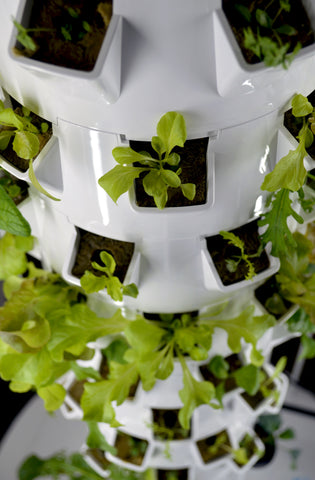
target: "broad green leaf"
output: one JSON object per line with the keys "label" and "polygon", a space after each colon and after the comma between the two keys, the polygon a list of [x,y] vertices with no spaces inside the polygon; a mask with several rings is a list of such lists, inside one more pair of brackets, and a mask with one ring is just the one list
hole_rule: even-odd
{"label": "broad green leaf", "polygon": [[195,198],[196,192],[196,185],[192,183],[188,183],[184,184],[181,184],[181,189],[183,194],[187,199],[191,201]]}
{"label": "broad green leaf", "polygon": [[138,162],[151,161],[152,161],[152,157],[148,154],[144,153],[139,153],[133,150],[132,148],[128,147],[116,147],[112,150],[112,154],[117,163],[121,165],[127,165]]}
{"label": "broad green leaf", "polygon": [[198,326],[191,325],[183,328],[175,329],[174,338],[176,343],[183,353],[188,353],[193,360],[205,360],[208,356],[208,352],[211,346],[212,340],[212,333],[206,325],[196,325]]}
{"label": "broad green leaf", "polygon": [[187,366],[181,362],[183,370],[183,389],[179,391],[179,396],[183,403],[183,407],[180,409],[179,416],[179,420],[183,428],[188,429],[190,428],[190,421],[193,413],[195,409],[199,406],[204,404],[209,405],[211,401],[215,396],[215,390],[214,386],[211,382],[205,381],[199,381],[194,378],[190,372]]}
{"label": "broad green leaf", "polygon": [[280,160],[276,165],[273,171],[266,175],[261,188],[270,192],[274,192],[280,189],[287,189],[291,191],[298,191],[304,184],[307,173],[303,162],[304,158],[307,154],[303,142],[298,144],[297,150],[290,150],[288,154],[282,158]]}
{"label": "broad green leaf", "polygon": [[273,435],[280,427],[282,422],[281,419],[280,415],[276,414],[264,414],[258,417],[258,423],[264,430],[267,434]]}
{"label": "broad green leaf", "polygon": [[65,351],[69,352],[75,355],[80,355],[84,350],[88,342],[93,341],[102,336],[118,333],[124,330],[128,322],[121,314],[120,309],[110,318],[101,318],[91,311],[87,305],[83,304],[76,304],[66,311],[61,313],[55,320],[51,326],[52,335],[47,347],[53,357],[57,361],[62,361]]}
{"label": "broad green leaf", "polygon": [[137,298],[139,291],[138,293],[138,289],[136,285],[137,284],[131,283],[133,284],[123,285],[122,290],[123,295],[130,296],[134,298]]}
{"label": "broad green leaf", "polygon": [[111,453],[113,455],[117,455],[117,449],[108,443],[105,437],[101,432],[98,426],[97,422],[90,422],[92,421],[88,422],[87,423],[89,429],[89,433],[88,436],[86,440],[88,447],[93,448],[101,449],[102,451]]}
{"label": "broad green leaf", "polygon": [[265,10],[260,10],[262,9],[257,8],[255,12],[256,19],[257,21],[262,27],[267,28],[271,28],[272,24],[272,20]]}
{"label": "broad green leaf", "polygon": [[122,301],[123,299],[122,289],[122,285],[118,277],[112,277],[108,279],[107,286],[107,292],[110,297],[115,301]]}
{"label": "broad green leaf", "polygon": [[111,374],[110,379],[92,383],[86,383],[84,386],[84,392],[81,401],[81,406],[83,410],[85,421],[92,421],[109,423],[113,426],[118,426],[118,423],[115,418],[115,411],[112,405],[112,401],[116,401],[118,405],[122,404],[128,396],[130,388],[137,381],[138,375],[135,365],[126,364],[124,365],[112,362],[111,367]]}
{"label": "broad green leaf", "polygon": [[163,192],[167,190],[167,186],[163,179],[162,175],[162,171],[154,169],[149,172],[143,179],[143,186],[146,193],[151,196],[158,196],[162,194]]}
{"label": "broad green leaf", "polygon": [[38,389],[37,393],[44,401],[45,409],[49,412],[55,411],[60,408],[64,401],[66,394],[66,390],[62,385],[55,383],[56,384],[49,385]]}
{"label": "broad green leaf", "polygon": [[265,332],[275,324],[275,320],[273,316],[268,315],[254,316],[255,307],[251,304],[239,315],[236,317],[228,319],[223,318],[217,319],[211,319],[211,317],[206,321],[210,328],[220,328],[225,330],[228,336],[227,341],[229,346],[233,353],[239,353],[242,348],[242,338],[248,343],[252,345],[251,356],[251,362],[256,366],[260,366],[263,361],[263,358],[256,348],[257,342]]}
{"label": "broad green leaf", "polygon": [[[100,258],[101,260],[108,269],[110,274],[114,274],[115,269],[116,267],[116,263],[114,258],[112,255],[105,251],[101,251],[100,254]],[[97,267],[100,268],[100,267],[101,266]]]}
{"label": "broad green leaf", "polygon": [[228,376],[229,369],[229,365],[227,361],[220,355],[215,355],[210,361],[207,367],[213,374],[216,378],[221,379],[226,379]]}
{"label": "broad green leaf", "polygon": [[[4,280],[8,278],[12,275],[18,275],[22,274],[26,271],[27,267],[27,259],[25,253],[27,250],[23,249],[23,244],[19,243],[18,240],[21,237],[16,237],[9,233],[6,233],[0,240],[0,279]],[[30,239],[32,245],[33,241],[33,237],[25,237]]]}
{"label": "broad green leaf", "polygon": [[97,292],[105,288],[108,282],[108,278],[104,276],[97,276],[93,274],[93,273],[89,271],[86,271],[80,279],[80,283],[82,288],[84,289],[87,294],[90,294],[94,292]]}
{"label": "broad green leaf", "polygon": [[302,352],[299,358],[300,360],[303,359],[313,359],[315,356],[315,340],[311,337],[309,337],[305,335],[304,334],[301,338],[301,344],[303,348]]}
{"label": "broad green leaf", "polygon": [[159,157],[160,158],[161,158],[163,153],[165,152],[163,142],[158,136],[153,136],[151,142],[152,148],[158,153]]}
{"label": "broad green leaf", "polygon": [[279,434],[279,438],[289,440],[287,439],[291,439],[295,438],[295,433],[293,429],[289,428]]}
{"label": "broad green leaf", "polygon": [[27,312],[18,312],[22,315],[19,317],[12,316],[12,312],[7,313],[6,305],[8,305],[8,301],[4,306],[0,308],[0,335],[4,341],[11,345],[14,348],[19,351],[25,352],[38,349],[44,346],[48,341],[50,337],[50,328],[47,320],[39,317],[35,317],[31,320],[27,320]]}
{"label": "broad green leaf", "polygon": [[34,171],[32,159],[30,159],[29,166],[29,178],[32,183],[32,184],[38,191],[46,196],[51,199],[55,201],[59,201],[61,200],[57,198],[52,195],[44,189],[37,179]]}
{"label": "broad green leaf", "polygon": [[303,218],[295,212],[291,206],[291,200],[289,195],[290,193],[288,189],[280,189],[274,196],[270,211],[266,212],[258,223],[259,226],[269,225],[267,229],[260,237],[265,246],[270,242],[272,243],[271,255],[278,256],[285,254],[289,247],[296,248],[296,243],[292,234],[287,224],[288,217],[292,216],[298,223],[303,224]]}
{"label": "broad green leaf", "polygon": [[310,318],[302,308],[301,308],[285,323],[287,323],[288,329],[291,332],[299,332],[302,334],[315,333],[315,326],[310,320]]}
{"label": "broad green leaf", "polygon": [[184,117],[180,114],[176,112],[169,112],[162,116],[158,123],[157,128],[157,134],[161,141],[163,145],[162,153],[166,152],[166,155],[169,155],[172,150],[175,146],[183,147],[187,136],[186,131],[186,127]]}
{"label": "broad green leaf", "polygon": [[308,101],[307,97],[306,97],[301,94],[297,94],[293,97],[292,102],[292,112],[295,117],[303,117],[312,113],[313,109],[313,108],[312,104]]}
{"label": "broad green leaf", "polygon": [[253,365],[249,364],[242,367],[236,371],[235,371],[233,375],[235,378],[238,386],[242,388],[250,395],[254,395],[259,391],[260,381],[259,368]]}
{"label": "broad green leaf", "polygon": [[8,146],[11,139],[14,134],[15,133],[11,130],[2,130],[0,133],[0,150],[5,150]]}
{"label": "broad green leaf", "polygon": [[[68,457],[65,457],[64,453],[59,453],[47,459],[41,459],[33,455],[27,458],[19,468],[19,480],[33,480],[49,476],[48,477],[56,479],[60,477],[66,480],[102,480],[103,478],[94,471],[85,461],[82,455],[77,453],[73,454]],[[114,480],[114,477],[110,477]],[[119,480],[118,476],[116,480]]]}
{"label": "broad green leaf", "polygon": [[173,152],[165,159],[166,161],[166,163],[172,166],[178,166],[180,162],[180,155],[174,152]]}
{"label": "broad green leaf", "polygon": [[0,229],[4,230],[15,235],[24,236],[29,236],[31,233],[31,228],[28,222],[23,216],[14,202],[6,192],[4,188],[0,184]]}
{"label": "broad green leaf", "polygon": [[119,197],[123,194],[127,192],[133,185],[134,180],[139,177],[141,173],[148,170],[148,168],[129,167],[118,165],[101,177],[98,181],[99,184],[113,200],[116,203]]}
{"label": "broad green leaf", "polygon": [[18,129],[19,130],[23,130],[24,126],[24,124],[22,118],[18,115],[10,108],[6,108],[0,111],[0,124],[5,126],[14,127]]}
{"label": "broad green leaf", "polygon": [[150,322],[143,319],[139,319],[133,321],[128,324],[124,332],[127,339],[131,347],[142,354],[151,353],[157,349],[160,345],[162,339],[165,334],[165,330]]}
{"label": "broad green leaf", "polygon": [[177,188],[181,185],[181,181],[177,174],[174,172],[170,170],[161,169],[161,176],[166,184],[171,187],[176,188]]}
{"label": "broad green leaf", "polygon": [[156,205],[158,209],[162,210],[165,208],[168,198],[167,189],[166,189],[158,195],[154,195],[154,200]]}
{"label": "broad green leaf", "polygon": [[39,151],[40,145],[38,137],[35,133],[24,131],[18,131],[15,135],[12,146],[14,151],[16,152],[18,156],[24,159],[30,159],[35,158]]}

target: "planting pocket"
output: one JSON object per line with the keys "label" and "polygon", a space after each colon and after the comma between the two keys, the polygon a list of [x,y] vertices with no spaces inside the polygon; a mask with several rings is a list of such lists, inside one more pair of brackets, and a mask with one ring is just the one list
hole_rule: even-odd
{"label": "planting pocket", "polygon": [[268,255],[266,251],[261,249],[261,243],[259,237],[257,219],[228,232],[224,232],[210,237],[206,237],[206,246],[208,255],[208,259],[218,284],[223,289],[233,290],[241,287],[250,285],[250,282],[256,283],[276,272],[279,267],[279,260]]}

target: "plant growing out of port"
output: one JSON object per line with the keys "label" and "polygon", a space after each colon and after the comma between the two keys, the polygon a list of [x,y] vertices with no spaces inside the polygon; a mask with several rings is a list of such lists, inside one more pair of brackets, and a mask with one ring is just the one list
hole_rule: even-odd
{"label": "plant growing out of port", "polygon": [[[270,0],[263,9],[255,8],[254,1],[249,8],[241,3],[234,4],[236,9],[248,26],[243,29],[243,37],[244,47],[249,50],[269,67],[280,65],[287,69],[302,46],[300,42],[296,42],[295,38],[298,33],[297,29],[288,24],[282,24],[277,26],[277,20],[280,14],[284,12],[290,12],[291,8],[290,0]],[[275,13],[271,13],[270,9],[274,9],[275,5],[279,5]]]}
{"label": "plant growing out of port", "polygon": [[[19,480],[33,480],[48,476],[56,479],[60,477],[70,480],[101,480],[105,477],[101,476],[90,467],[80,453],[74,453],[68,456],[62,452],[48,458],[43,458],[33,455],[27,458],[21,465],[19,469]],[[114,464],[107,465],[106,472],[111,480],[154,480],[155,477],[152,469],[143,472],[135,472],[125,469]]]}
{"label": "plant growing out of port", "polygon": [[17,114],[11,107],[5,108],[4,104],[0,99],[0,124],[4,127],[0,132],[0,150],[6,150],[11,140],[13,149],[19,157],[29,160],[33,158],[39,153],[40,143],[38,136],[41,133],[46,133],[49,127],[47,122],[42,122],[41,127],[41,131],[33,124],[30,118],[30,111],[26,107],[22,107],[22,115]]}
{"label": "plant growing out of port", "polygon": [[110,423],[113,427],[120,426],[116,419],[115,412],[112,402],[116,401],[117,405],[122,404],[127,397],[131,385],[141,378],[143,390],[150,390],[154,385],[157,379],[164,380],[173,372],[175,356],[179,360],[183,374],[183,389],[178,392],[183,405],[179,413],[179,421],[184,429],[188,429],[193,411],[200,405],[205,404],[218,408],[220,407],[216,401],[212,402],[215,397],[215,387],[210,381],[198,381],[189,370],[186,360],[187,356],[196,361],[205,360],[211,347],[213,333],[216,328],[224,329],[227,333],[227,341],[232,352],[240,352],[243,340],[252,345],[251,354],[251,362],[260,366],[264,359],[256,347],[257,340],[269,328],[275,324],[274,318],[270,315],[254,316],[254,307],[250,306],[235,317],[230,318],[227,306],[223,305],[221,312],[206,312],[198,317],[192,317],[188,314],[178,315],[160,315],[160,321],[150,321],[140,317],[130,322],[123,331],[130,347],[124,354],[124,364],[114,362],[110,363],[110,379],[85,384],[81,404],[85,420]]}
{"label": "plant growing out of port", "polygon": [[60,407],[63,402],[66,392],[63,386],[58,381],[61,376],[72,369],[79,380],[90,378],[97,380],[101,378],[99,372],[92,369],[79,366],[76,362],[77,359],[90,359],[95,353],[87,344],[103,335],[120,333],[128,323],[118,309],[111,318],[100,318],[89,308],[86,297],[80,288],[68,285],[58,274],[48,272],[37,268],[27,260],[26,252],[32,249],[34,239],[30,237],[17,237],[7,233],[0,241],[0,279],[4,281],[4,293],[7,301],[0,309],[0,374],[2,379],[9,381],[11,390],[17,392],[35,390],[44,401],[47,410],[52,411]]}
{"label": "plant growing out of port", "polygon": [[186,128],[185,121],[182,115],[176,112],[167,112],[159,121],[157,127],[157,135],[152,138],[151,144],[157,158],[153,158],[148,152],[136,152],[130,147],[117,147],[113,149],[113,156],[118,164],[111,170],[99,179],[99,185],[104,189],[114,202],[131,188],[135,179],[141,177],[145,192],[149,195],[153,197],[156,205],[159,209],[163,209],[166,205],[168,198],[168,190],[170,187],[175,188],[180,188],[184,196],[190,200],[194,199],[196,191],[196,186],[191,183],[182,184],[180,177],[181,172],[180,163],[180,155],[172,151],[176,146],[183,147],[186,140]]}
{"label": "plant growing out of port", "polygon": [[117,276],[114,275],[116,264],[115,260],[112,255],[105,251],[101,251],[100,256],[101,264],[95,261],[91,262],[92,267],[103,274],[100,277],[87,270],[81,278],[80,281],[82,287],[88,294],[99,291],[106,288],[107,292],[114,301],[122,301],[124,295],[130,296],[136,298],[138,294],[137,286],[133,283],[128,285],[123,285]]}
{"label": "plant growing out of port", "polygon": [[307,155],[307,148],[310,147],[314,140],[315,125],[314,120],[314,108],[307,98],[300,94],[296,94],[292,100],[292,115],[298,119],[302,119],[302,125],[297,138],[299,143],[296,149],[291,151],[278,162],[272,172],[266,175],[261,188],[272,193],[269,204],[270,207],[259,222],[260,226],[269,225],[261,237],[262,240],[265,245],[270,241],[272,245],[271,253],[276,256],[280,256],[282,252],[287,253],[290,247],[296,248],[296,243],[290,230],[287,224],[288,217],[292,216],[298,223],[303,224],[303,219],[292,207],[292,200],[290,196],[290,192],[297,192],[302,207],[308,208],[305,204],[303,188],[306,179],[309,174],[305,168],[304,163],[304,159]]}
{"label": "plant growing out of port", "polygon": [[20,194],[20,187],[13,182],[8,174],[4,173],[0,178],[0,229],[15,235],[28,237],[31,233],[31,229],[29,224],[23,216],[14,202],[13,198]]}
{"label": "plant growing out of port", "polygon": [[240,250],[240,254],[232,257],[225,260],[227,269],[230,272],[235,272],[237,269],[241,261],[245,262],[248,268],[248,271],[245,277],[246,280],[250,280],[256,275],[255,268],[253,264],[250,260],[252,258],[259,257],[262,252],[263,248],[262,244],[256,254],[252,254],[248,255],[245,250],[245,243],[238,236],[231,232],[225,231],[220,231],[220,235],[226,240],[227,240],[230,245],[234,246]]}
{"label": "plant growing out of port", "polygon": [[240,442],[238,448],[231,448],[227,432],[224,431],[217,435],[213,444],[208,447],[209,454],[213,457],[216,457],[219,451],[224,452],[231,455],[234,461],[241,466],[246,465],[254,453],[255,455],[260,453],[256,445],[252,436],[248,432]]}

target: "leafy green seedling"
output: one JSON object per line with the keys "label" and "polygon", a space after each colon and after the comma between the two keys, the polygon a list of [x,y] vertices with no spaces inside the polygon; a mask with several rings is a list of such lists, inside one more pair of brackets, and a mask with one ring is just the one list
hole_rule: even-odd
{"label": "leafy green seedling", "polygon": [[252,456],[259,453],[257,446],[256,446],[252,436],[247,433],[244,437],[239,443],[239,447],[235,449],[231,447],[228,435],[226,431],[224,431],[218,434],[213,444],[208,447],[209,454],[214,457],[221,451],[231,455],[233,459],[237,464],[242,465],[246,465]]}
{"label": "leafy green seedling", "polygon": [[157,127],[157,135],[152,138],[151,144],[153,149],[157,154],[157,158],[153,158],[148,152],[142,152],[138,153],[129,147],[117,147],[113,149],[113,156],[119,165],[116,166],[99,179],[99,185],[104,189],[114,202],[131,188],[135,179],[140,177],[145,191],[148,195],[153,197],[156,205],[160,209],[164,208],[168,199],[168,187],[181,188],[182,194],[190,200],[194,199],[196,191],[196,186],[191,183],[182,184],[180,178],[181,171],[179,154],[171,151],[177,146],[183,147],[186,140],[186,128],[184,119],[182,115],[176,112],[167,112],[159,121]]}
{"label": "leafy green seedling", "polygon": [[27,28],[23,27],[20,23],[15,20],[17,19],[12,18],[12,21],[18,32],[16,39],[23,45],[25,49],[30,51],[34,53],[38,48],[38,47],[31,34],[35,32],[50,31],[54,31],[53,29],[43,28]]}
{"label": "leafy green seedling", "polygon": [[[254,2],[249,8],[244,5],[240,4],[235,5],[236,10],[240,13],[248,26],[243,29],[243,37],[244,47],[250,51],[261,60],[269,67],[274,66],[281,65],[286,69],[288,68],[301,47],[301,43],[294,40],[298,32],[295,28],[287,24],[276,26],[276,22],[279,16],[283,12],[289,12],[291,8],[290,0],[272,0],[262,9],[258,8],[254,10]],[[268,12],[269,9],[274,7],[275,3],[279,5],[276,13],[271,16]],[[283,35],[291,39],[285,42],[283,40]],[[267,33],[262,36],[261,31]],[[293,48],[292,53],[287,53]]]}
{"label": "leafy green seedling", "polygon": [[91,32],[92,29],[89,23],[85,20],[82,17],[80,10],[70,7],[65,7],[65,23],[61,26],[60,31],[61,35],[65,41],[71,41],[75,42],[80,41],[84,37],[87,32]]}
{"label": "leafy green seedling", "polygon": [[23,109],[23,116],[18,114],[11,108],[5,108],[4,104],[0,99],[0,124],[4,127],[0,132],[0,150],[5,150],[8,146],[11,140],[13,139],[12,146],[13,149],[19,157],[30,160],[38,154],[40,147],[39,135],[47,131],[48,129],[48,124],[44,121],[41,126],[41,131],[33,124],[29,115],[30,111],[24,108]]}
{"label": "leafy green seedling", "polygon": [[83,289],[88,293],[97,292],[105,288],[112,299],[116,301],[122,301],[124,295],[130,296],[136,298],[138,294],[137,286],[133,283],[128,285],[123,285],[120,281],[118,277],[114,275],[116,263],[112,255],[105,251],[101,251],[100,256],[101,264],[94,261],[91,264],[93,268],[103,273],[103,276],[97,276],[89,271],[85,271],[84,275],[81,277],[80,282]]}
{"label": "leafy green seedling", "polygon": [[262,246],[257,253],[249,255],[245,253],[245,245],[243,241],[237,236],[231,232],[225,231],[220,231],[220,235],[226,240],[227,240],[229,244],[234,246],[240,250],[240,255],[235,255],[231,258],[225,260],[226,262],[226,266],[229,272],[235,272],[237,269],[241,261],[245,262],[248,268],[248,272],[245,277],[246,280],[250,280],[256,275],[254,266],[250,259],[251,258],[259,257],[261,254]]}

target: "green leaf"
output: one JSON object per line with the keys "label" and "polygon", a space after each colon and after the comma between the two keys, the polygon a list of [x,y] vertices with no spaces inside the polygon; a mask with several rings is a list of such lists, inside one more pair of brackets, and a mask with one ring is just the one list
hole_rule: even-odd
{"label": "green leaf", "polygon": [[137,284],[131,283],[133,284],[123,285],[122,290],[123,295],[130,296],[134,298],[137,298],[139,291],[138,293],[138,289],[136,285]]}
{"label": "green leaf", "polygon": [[105,288],[108,282],[108,278],[104,276],[99,277],[99,276],[94,275],[93,273],[89,271],[85,271],[83,275],[80,279],[80,283],[82,288],[84,289],[87,294],[90,294],[94,292],[97,292]]}
{"label": "green leaf", "polygon": [[283,431],[283,432],[279,434],[279,438],[284,439],[291,439],[295,438],[295,433],[293,429],[289,428]]}
{"label": "green leaf", "polygon": [[255,14],[257,22],[263,27],[266,28],[271,28],[272,26],[272,20],[265,10],[257,9],[256,8]]}
{"label": "green leaf", "polygon": [[211,400],[215,397],[215,387],[211,382],[205,381],[199,381],[194,378],[190,372],[182,357],[180,357],[183,370],[183,389],[179,391],[179,396],[183,403],[183,407],[180,410],[178,418],[183,428],[188,429],[190,428],[190,419],[195,409],[202,404],[210,405]]}
{"label": "green leaf", "polygon": [[237,11],[245,18],[247,22],[251,22],[251,13],[249,9],[243,5],[241,4],[235,4],[234,6]]}
{"label": "green leaf", "polygon": [[38,389],[37,394],[44,400],[45,408],[48,412],[54,411],[60,408],[63,403],[64,399],[66,395],[66,391],[62,385],[58,384],[53,384]]}
{"label": "green leaf", "polygon": [[250,395],[254,395],[258,392],[260,385],[260,369],[253,365],[249,364],[242,367],[233,373],[238,386],[242,388]]}
{"label": "green leaf", "polygon": [[167,189],[168,187],[163,178],[160,171],[156,170],[151,170],[143,179],[143,186],[145,191],[148,195],[153,196],[156,205],[159,209],[163,209],[165,206],[168,198],[167,193]]}
{"label": "green leaf", "polygon": [[226,319],[221,315],[218,319],[208,318],[207,323],[211,329],[218,328],[224,329],[227,333],[228,338],[227,339],[228,345],[233,353],[239,353],[242,348],[242,338],[248,343],[252,345],[251,356],[251,362],[256,366],[260,366],[264,359],[256,348],[257,341],[265,332],[275,324],[275,318],[269,315],[255,316],[254,315],[255,306],[250,305],[239,315],[237,317]]}
{"label": "green leaf", "polygon": [[111,374],[110,379],[92,383],[85,383],[84,388],[84,392],[80,403],[84,413],[84,420],[89,421],[93,421],[109,423],[113,426],[119,425],[115,418],[115,411],[112,405],[112,401],[116,401],[118,405],[122,404],[128,396],[130,388],[138,380],[138,375],[136,366],[132,364],[118,364],[112,361],[111,366]]}
{"label": "green leaf", "polygon": [[127,339],[131,347],[142,354],[147,353],[151,353],[156,350],[160,346],[162,338],[165,334],[165,330],[152,323],[143,319],[139,319],[133,321],[128,324],[124,332]]}
{"label": "green leaf", "polygon": [[135,151],[130,147],[116,147],[112,150],[112,154],[117,163],[121,165],[128,165],[133,163],[140,162],[152,161],[152,157],[147,153],[142,152],[140,153]]}
{"label": "green leaf", "polygon": [[292,105],[292,114],[296,117],[303,117],[308,115],[312,113],[313,111],[313,107],[306,97],[301,94],[296,94],[293,98],[291,103]]}
{"label": "green leaf", "polygon": [[87,424],[89,429],[89,433],[86,442],[89,448],[95,448],[100,449],[103,451],[108,452],[115,456],[116,454],[117,456],[117,449],[108,443],[105,437],[101,432],[96,422],[89,421]]}
{"label": "green leaf", "polygon": [[31,232],[31,228],[28,222],[23,216],[14,202],[7,193],[4,188],[0,184],[0,229],[4,230],[12,234],[22,236],[30,236]]}
{"label": "green leaf", "polygon": [[120,310],[117,310],[115,314],[110,318],[101,318],[91,311],[87,305],[83,304],[76,304],[65,310],[61,310],[59,315],[57,315],[51,327],[52,333],[51,339],[48,345],[48,349],[55,360],[59,361],[63,360],[64,352],[66,351],[78,355],[83,352],[88,342],[93,341],[100,337],[122,332],[128,322],[121,314]]}
{"label": "green leaf", "polygon": [[304,334],[301,338],[301,344],[303,348],[301,355],[300,354],[299,360],[304,359],[313,359],[315,356],[315,340],[311,337],[309,337],[305,335]]}
{"label": "green leaf", "polygon": [[280,415],[276,414],[263,414],[265,415],[261,415],[258,419],[258,424],[263,428],[265,432],[271,435],[273,435],[280,427],[282,422],[281,419]]}
{"label": "green leaf", "polygon": [[219,234],[231,245],[236,247],[240,249],[242,254],[244,253],[244,242],[237,236],[234,233],[226,231],[220,231]]}
{"label": "green leaf", "polygon": [[99,184],[113,200],[116,203],[119,197],[123,194],[127,192],[133,185],[134,180],[139,177],[141,173],[148,170],[148,168],[133,167],[131,166],[129,167],[118,165],[101,177],[98,181]]}
{"label": "green leaf", "polygon": [[5,108],[0,111],[0,124],[5,126],[14,127],[17,129],[22,131],[24,128],[24,123],[22,117],[15,113],[12,108]]}
{"label": "green leaf", "polygon": [[192,183],[188,183],[184,184],[181,184],[181,189],[183,194],[187,199],[191,201],[194,199],[196,192],[196,185]]}
{"label": "green leaf", "polygon": [[293,27],[287,24],[285,24],[280,26],[275,29],[276,32],[282,35],[293,36],[297,35],[298,31]]}
{"label": "green leaf", "polygon": [[40,145],[38,137],[35,133],[24,131],[18,131],[15,135],[12,146],[14,151],[16,152],[18,156],[24,159],[30,159],[35,158],[39,151]]}
{"label": "green leaf", "polygon": [[169,186],[174,188],[178,188],[181,184],[181,180],[180,179],[176,173],[170,170],[161,169],[161,176],[165,183]]}
{"label": "green leaf", "polygon": [[229,366],[228,362],[220,355],[217,355],[212,358],[207,367],[213,374],[216,378],[220,379],[224,379],[228,378]]}
{"label": "green leaf", "polygon": [[160,139],[163,146],[162,153],[166,152],[166,156],[168,156],[174,147],[177,146],[183,147],[187,136],[186,131],[186,127],[184,117],[180,114],[176,112],[169,112],[162,116],[158,123],[157,128],[157,134]]}
{"label": "green leaf", "polygon": [[245,27],[243,31],[244,39],[244,46],[245,48],[250,50],[251,51],[259,58],[261,57],[261,48],[260,43],[250,26],[246,28]]}
{"label": "green leaf", "polygon": [[[18,275],[22,274],[26,271],[27,267],[27,259],[25,254],[27,251],[32,249],[33,241],[33,237],[18,237],[14,236],[10,233],[6,233],[0,240],[0,279],[4,280],[8,278],[12,275]],[[26,241],[25,244],[18,239],[25,238]]]}
{"label": "green leaf", "polygon": [[302,334],[315,333],[315,326],[311,321],[309,316],[301,307],[297,312],[289,318],[287,322],[286,322],[288,326],[288,330],[291,332],[298,332]]}
{"label": "green leaf", "polygon": [[51,199],[55,201],[59,201],[61,200],[53,196],[48,192],[44,189],[37,179],[34,171],[32,159],[30,159],[29,166],[29,178],[32,183],[32,184],[38,191],[46,196]]}
{"label": "green leaf", "polygon": [[262,218],[258,223],[259,226],[269,225],[267,229],[261,236],[261,240],[265,246],[270,241],[272,245],[271,255],[278,256],[285,254],[288,250],[288,246],[293,248],[297,245],[287,224],[287,220],[290,215],[299,223],[302,224],[304,219],[292,209],[289,194],[290,193],[288,189],[280,189],[273,197],[271,211],[265,213]]}
{"label": "green leaf", "polygon": [[126,342],[125,338],[117,338],[109,344],[109,346],[102,350],[102,354],[106,357],[109,363],[114,362],[124,364],[126,364],[126,361],[124,359],[124,355],[126,351],[129,347],[127,342]]}
{"label": "green leaf", "polygon": [[174,152],[173,152],[165,159],[166,163],[172,166],[178,166],[180,162],[180,155]]}
{"label": "green leaf", "polygon": [[304,158],[307,154],[303,143],[299,143],[298,147],[294,150],[290,150],[288,154],[280,159],[280,160],[276,165],[273,171],[266,175],[261,188],[262,190],[266,190],[270,192],[274,192],[280,189],[287,189],[293,191],[298,191],[304,184],[307,173],[303,162]]}
{"label": "green leaf", "polygon": [[107,286],[107,292],[110,297],[115,301],[122,301],[123,299],[122,289],[122,285],[118,277],[112,277],[108,279]]}
{"label": "green leaf", "polygon": [[[100,254],[100,258],[108,270],[110,274],[114,274],[115,269],[116,267],[116,263],[114,258],[112,255],[105,251],[101,251]],[[98,264],[98,267],[93,267],[99,269],[102,271],[100,266]]]}
{"label": "green leaf", "polygon": [[0,150],[5,150],[8,146],[11,139],[14,134],[15,133],[11,130],[2,130],[0,133]]}

